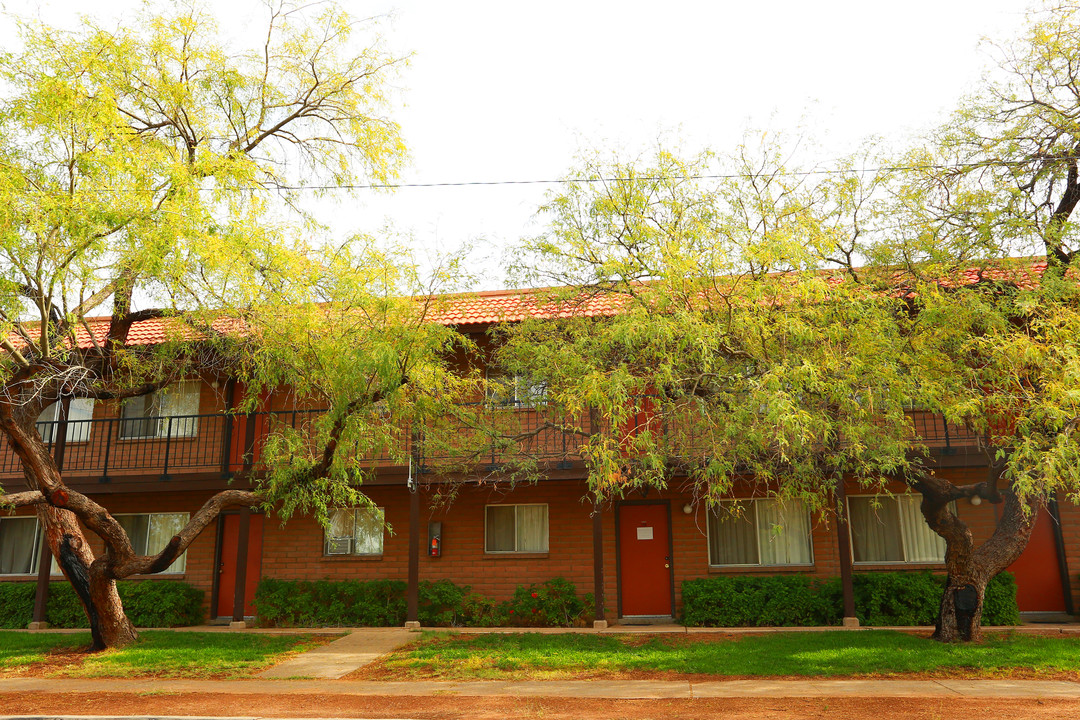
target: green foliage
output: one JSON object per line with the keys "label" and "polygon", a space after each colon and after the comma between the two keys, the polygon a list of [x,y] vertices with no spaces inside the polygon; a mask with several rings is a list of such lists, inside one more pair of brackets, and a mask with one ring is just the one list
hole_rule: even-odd
{"label": "green foliage", "polygon": [[[260,624],[265,626],[306,627],[394,626],[405,623],[407,586],[404,582],[384,580],[362,581],[302,581],[263,579],[259,584],[254,601]],[[582,622],[587,611],[591,611],[591,594],[578,599],[574,584],[562,578],[555,578],[544,583],[517,587],[513,598],[502,603],[471,591],[469,586],[458,585],[446,579],[420,583],[418,590],[419,620],[423,626],[475,626],[486,627],[503,625],[571,627]]]}
{"label": "green foliage", "polygon": [[[203,607],[204,592],[184,582],[161,580],[123,581],[117,583],[118,592],[130,620],[137,627],[180,627],[198,625],[206,619]],[[32,583],[0,583],[0,628],[25,628],[32,618],[36,585]],[[90,627],[85,613],[73,589],[66,583],[55,582],[50,584],[46,620],[51,626],[61,628],[83,628]]]}
{"label": "green foliage", "polygon": [[[688,625],[726,627],[839,625],[842,619],[842,602],[839,578],[811,578],[801,575],[764,576],[723,576],[688,580],[683,582],[683,622]],[[944,587],[944,576],[924,572],[860,573],[853,577],[856,613],[861,624],[869,626],[927,626],[936,623]],[[988,583],[984,601],[982,622],[987,625],[1014,625],[1019,622],[1015,581],[1010,573],[1001,573]]]}
{"label": "green foliage", "polygon": [[206,617],[203,608],[204,591],[185,583],[166,581],[144,581],[140,582],[122,581],[118,586],[120,596],[127,614],[134,624],[141,627],[169,627],[192,626],[202,623]]}
{"label": "green foliage", "polygon": [[465,602],[470,590],[469,586],[459,586],[446,579],[442,579],[435,582],[425,581],[420,583],[418,589],[418,614],[421,625],[426,626],[452,626],[464,624],[461,617]]}
{"label": "green foliage", "polygon": [[841,619],[841,606],[834,591],[839,585],[834,579],[813,579],[802,575],[750,576],[731,575],[687,580],[682,585],[683,609],[683,623],[693,626],[753,627],[758,626],[802,626],[837,625]]}
{"label": "green foliage", "polygon": [[0,584],[0,628],[13,628],[22,629],[27,627],[32,618],[35,593],[35,585],[31,583],[23,583],[8,582]]}
{"label": "green foliage", "polygon": [[308,581],[277,580],[268,578],[260,581],[253,602],[261,625],[287,627],[395,626],[404,624],[406,613],[406,585],[403,581],[385,580],[359,581],[354,580],[332,581],[326,580]]}
{"label": "green foliage", "polygon": [[576,587],[573,583],[563,578],[554,578],[543,583],[517,587],[512,598],[500,605],[500,613],[508,625],[546,627],[573,627],[583,622],[587,604],[577,596]]}
{"label": "green foliage", "polygon": [[921,636],[887,630],[854,631],[776,632],[732,638],[721,635],[695,635],[690,643],[685,636],[634,636],[610,634],[550,634],[528,633],[476,635],[427,634],[419,643],[402,648],[386,658],[385,666],[393,679],[484,680],[562,680],[577,678],[599,681],[628,672],[714,675],[718,680],[726,677],[774,677],[779,676],[834,677],[908,673],[919,675],[937,671],[963,677],[1009,677],[1014,670],[1021,679],[1035,674],[1047,677],[1080,670],[1080,638],[988,633],[980,644],[941,644]]}
{"label": "green foliage", "polygon": [[987,625],[1006,626],[1016,625],[1020,623],[1020,617],[1016,597],[1017,588],[1014,575],[1007,572],[1003,572],[992,578],[987,585],[985,592],[983,604],[982,622]]}
{"label": "green foliage", "polygon": [[[157,631],[144,631],[133,645],[107,653],[84,654],[73,664],[56,671],[57,675],[69,677],[170,677],[199,678],[244,677],[281,660],[284,656],[316,646],[322,640],[311,635],[262,635]],[[32,667],[37,663],[48,661],[49,652],[61,649],[84,649],[90,645],[90,633],[46,634],[0,632],[0,669],[7,667]]]}

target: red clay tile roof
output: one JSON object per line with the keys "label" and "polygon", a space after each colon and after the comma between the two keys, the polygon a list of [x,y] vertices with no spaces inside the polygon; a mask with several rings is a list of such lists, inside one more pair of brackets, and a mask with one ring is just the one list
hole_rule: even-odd
{"label": "red clay tile roof", "polygon": [[[194,331],[168,319],[152,319],[134,323],[130,329],[126,344],[128,346],[140,346],[160,344],[177,335],[194,339],[198,334]],[[100,317],[86,318],[86,322],[93,334],[94,339],[100,344],[108,335],[110,317]],[[224,333],[238,328],[238,321],[226,317],[213,322],[211,326],[215,331]],[[76,327],[76,337],[79,348],[90,349],[95,345],[85,327]]]}
{"label": "red clay tile roof", "polygon": [[501,290],[451,296],[442,299],[432,307],[431,321],[447,325],[471,325],[507,322],[519,322],[529,318],[548,319],[573,316],[600,317],[615,315],[624,302],[622,298],[610,295],[595,295],[570,304],[558,305],[550,301],[544,301],[537,297],[536,290]]}
{"label": "red clay tile roof", "polygon": [[[616,315],[627,300],[624,296],[597,294],[572,303],[557,304],[537,296],[540,291],[515,289],[472,293],[439,297],[428,315],[431,321],[445,325],[462,326],[474,326],[508,322],[519,322],[528,318],[555,318],[576,316],[599,317]],[[1024,287],[1033,287],[1047,267],[1045,260],[1036,260],[1025,266],[987,269],[970,268],[961,272],[962,281],[946,281],[941,284],[975,284],[982,278],[999,280],[1008,279]],[[155,319],[135,323],[129,333],[127,346],[138,346],[158,344],[177,331],[195,337],[197,333],[174,326],[175,330],[169,331],[170,319]],[[86,318],[88,324],[99,342],[105,338],[108,330],[109,317]],[[239,321],[221,319],[213,323],[214,329],[221,332],[236,331]],[[87,349],[94,347],[89,335],[81,326],[76,333],[79,347]]]}

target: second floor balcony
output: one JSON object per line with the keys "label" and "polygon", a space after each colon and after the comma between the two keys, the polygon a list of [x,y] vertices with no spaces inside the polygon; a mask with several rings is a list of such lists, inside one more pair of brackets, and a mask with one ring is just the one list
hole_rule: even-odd
{"label": "second floor balcony", "polygon": [[[262,448],[268,436],[285,425],[310,438],[322,410],[275,410],[243,415],[220,413],[136,417],[97,417],[68,421],[63,443],[60,421],[38,422],[38,430],[56,457],[62,456],[62,469],[66,479],[78,485],[108,486],[113,492],[135,483],[177,483],[194,480],[216,483],[261,472]],[[581,447],[589,435],[603,428],[594,427],[588,413],[558,413],[545,405],[511,404],[496,406],[480,403],[462,407],[461,416],[443,420],[438,431],[398,427],[379,450],[354,450],[364,465],[386,473],[405,472],[410,458],[421,471],[453,466],[491,474],[514,462],[527,461],[546,471],[566,470],[582,466]],[[970,453],[979,447],[979,437],[967,428],[946,423],[941,416],[912,409],[908,413],[913,436],[937,456]],[[705,440],[690,418],[658,417],[641,412],[633,421],[657,431],[673,457],[693,457],[705,451]],[[0,479],[9,490],[22,473],[20,461],[6,445],[0,452]]]}

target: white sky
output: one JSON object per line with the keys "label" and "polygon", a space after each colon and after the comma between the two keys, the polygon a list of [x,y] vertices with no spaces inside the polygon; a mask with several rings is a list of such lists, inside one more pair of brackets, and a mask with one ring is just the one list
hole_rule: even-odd
{"label": "white sky", "polygon": [[[404,106],[396,113],[413,158],[401,181],[416,183],[555,179],[565,174],[580,151],[593,148],[647,149],[659,136],[676,137],[688,150],[708,146],[722,152],[738,144],[746,127],[796,130],[801,121],[820,146],[816,162],[853,150],[865,136],[878,135],[898,144],[935,125],[976,80],[988,56],[977,48],[981,36],[1010,37],[1021,27],[1026,0],[906,0],[897,4],[870,0],[816,0],[730,1],[546,0],[541,4],[504,0],[343,0],[343,5],[359,17],[395,11],[386,33],[392,50],[414,55],[402,78]],[[326,207],[326,220],[340,237],[356,231],[378,232],[387,225],[413,236],[419,247],[437,251],[476,241],[491,259],[480,262],[483,289],[503,286],[498,256],[517,239],[539,231],[535,216],[545,185],[455,188],[403,188],[386,197],[369,192],[344,198],[341,208]],[[138,1],[0,0],[1,8],[63,26],[86,10],[107,21],[131,15]],[[222,25],[241,35],[258,27],[263,10],[254,0],[217,1]],[[0,17],[0,48],[11,41],[10,21]]]}

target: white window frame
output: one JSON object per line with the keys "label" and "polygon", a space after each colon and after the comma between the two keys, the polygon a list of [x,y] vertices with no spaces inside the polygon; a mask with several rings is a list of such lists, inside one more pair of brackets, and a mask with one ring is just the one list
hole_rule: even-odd
{"label": "white window frame", "polygon": [[[492,555],[535,554],[541,553],[545,554],[549,552],[550,544],[550,509],[548,503],[498,503],[494,504],[486,504],[484,508],[484,553]],[[518,542],[517,537],[518,509],[524,507],[543,507],[545,511],[545,536],[543,540],[543,548],[536,550],[523,550],[517,549]],[[515,550],[490,550],[488,544],[488,509],[497,507],[515,507],[514,518],[514,536]]]}
{"label": "white window frame", "polygon": [[547,386],[544,382],[518,374],[510,375],[491,374],[487,376],[488,387],[486,400],[493,409],[533,410],[547,404]]}
{"label": "white window frame", "polygon": [[[201,396],[201,380],[184,380],[148,394],[127,400],[121,408],[119,435],[120,440],[162,439],[171,433],[172,438],[192,438],[198,434],[198,413]],[[136,400],[143,402],[145,412],[140,416],[126,417],[123,410]],[[196,413],[177,412],[175,406],[179,403],[191,403],[193,398]],[[145,434],[130,434],[125,430],[132,427],[138,429],[147,428],[154,432]],[[170,422],[169,418],[182,417],[180,421]],[[186,400],[172,400],[177,396],[186,398]]]}
{"label": "white window frame", "polygon": [[[0,519],[0,525],[7,521],[34,521],[34,537],[30,570],[26,573],[1,573],[0,577],[25,577],[37,575],[44,537],[39,519],[33,515],[2,515]],[[52,557],[50,576],[61,576],[62,574],[55,557]]]}
{"label": "white window frame", "polygon": [[[944,552],[941,560],[919,561],[907,560],[908,550],[903,538],[903,530],[904,516],[897,510],[898,521],[900,525],[900,546],[905,558],[901,560],[871,560],[855,561],[855,553],[854,524],[851,518],[850,500],[854,498],[875,498],[880,501],[887,500],[899,502],[898,497],[906,495],[917,498],[922,498],[920,493],[876,494],[862,493],[864,494],[846,495],[849,501],[845,510],[847,517],[847,527],[849,538],[849,548],[852,564],[856,566],[919,566],[930,567],[944,565]],[[954,501],[949,504],[954,513],[958,512]],[[933,532],[923,519],[923,524],[929,532]]]}
{"label": "white window frame", "polygon": [[[69,407],[68,429],[66,443],[83,443],[89,441],[93,423],[94,399],[90,398],[72,398]],[[36,421],[39,425],[38,430],[43,440],[47,443],[53,442],[59,418],[60,401],[49,405],[41,414]],[[40,426],[46,424],[44,428]]]}
{"label": "white window frame", "polygon": [[[146,535],[142,542],[145,551],[141,554],[136,550],[136,555],[153,555],[161,551],[165,547],[154,548],[148,547],[154,518],[162,516],[183,516],[185,527],[190,518],[190,513],[184,512],[150,512],[146,513],[114,513],[113,517],[118,520],[122,517],[148,517]],[[186,574],[186,551],[178,556],[166,569],[162,570],[159,574]],[[129,538],[135,548],[134,539]]]}
{"label": "white window frame", "polygon": [[[330,512],[352,512],[352,532],[349,536],[330,537],[328,529],[324,528],[323,539],[323,557],[382,557],[385,547],[385,507],[361,507],[359,508],[333,508]],[[378,535],[378,551],[357,552],[357,527],[361,526],[358,522],[361,514],[369,515],[369,520],[377,520],[381,530]],[[344,541],[348,542],[347,550],[343,552],[337,551],[331,551],[331,543],[340,543]],[[368,538],[369,541],[375,538]],[[375,517],[370,517],[372,513]]]}
{"label": "white window frame", "polygon": [[[718,514],[720,510],[708,510],[710,517],[706,517],[706,549],[710,568],[811,568],[815,566],[815,551],[812,532],[806,535],[810,559],[805,563],[767,564],[759,562],[763,554],[760,544],[760,532],[759,517],[755,507],[754,514],[754,536],[758,543],[759,563],[736,563],[722,564],[714,563],[711,554],[712,545],[711,538],[711,527],[714,516],[717,522],[721,521]],[[735,498],[719,501],[723,504],[746,503],[755,503],[761,500],[767,500],[771,498]],[[805,508],[808,521],[808,527],[812,527],[809,514],[809,509]]]}

